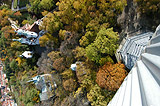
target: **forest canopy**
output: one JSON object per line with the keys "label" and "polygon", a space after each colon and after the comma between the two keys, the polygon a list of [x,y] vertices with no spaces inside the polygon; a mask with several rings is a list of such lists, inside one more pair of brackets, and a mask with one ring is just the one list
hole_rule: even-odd
{"label": "forest canopy", "polygon": [[[109,102],[121,84],[127,73],[123,64],[116,62],[115,53],[119,45],[119,33],[120,27],[117,22],[118,15],[120,15],[127,4],[127,0],[55,0],[25,0],[27,10],[13,11],[7,7],[1,6],[0,11],[0,51],[1,59],[4,64],[4,70],[9,80],[9,86],[12,86],[14,92],[11,93],[14,100],[16,100],[17,104],[21,106],[31,106],[35,105],[60,106],[72,106],[73,103],[76,106],[84,105],[91,106],[106,106]],[[34,24],[38,19],[39,24],[38,28],[45,33],[39,39],[39,45],[34,46],[20,43],[21,42],[15,42],[11,39],[17,39],[22,37],[15,33],[15,30],[11,26],[9,19],[13,20],[17,27],[21,27]],[[27,81],[38,75],[42,75],[45,74],[51,74],[51,81],[47,81],[47,86],[51,82],[57,85],[52,87],[50,94],[55,94],[46,101],[41,101],[39,96],[42,92],[32,83]],[[24,51],[33,51],[34,54],[32,58],[28,59],[20,56]],[[70,65],[76,62],[76,71],[71,70]]]}

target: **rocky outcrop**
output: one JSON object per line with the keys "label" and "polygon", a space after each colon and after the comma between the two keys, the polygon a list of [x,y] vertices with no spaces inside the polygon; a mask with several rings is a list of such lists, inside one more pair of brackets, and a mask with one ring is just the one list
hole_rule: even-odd
{"label": "rocky outcrop", "polygon": [[[133,36],[140,33],[150,31],[156,30],[155,29],[160,21],[156,19],[152,19],[151,17],[148,17],[140,13],[139,9],[138,11],[138,6],[135,0],[127,0],[127,5],[120,16],[118,17],[117,21],[119,25],[120,25],[122,30],[121,34],[122,36],[120,37],[124,38],[126,36],[128,37]],[[153,21],[154,20],[156,21]]]}

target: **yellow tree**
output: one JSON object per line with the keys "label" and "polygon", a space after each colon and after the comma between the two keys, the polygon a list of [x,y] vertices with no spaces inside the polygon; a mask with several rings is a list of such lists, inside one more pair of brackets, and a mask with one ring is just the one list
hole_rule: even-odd
{"label": "yellow tree", "polygon": [[13,12],[11,10],[3,9],[1,10],[0,11],[0,22],[2,27],[6,26],[4,25],[9,25],[9,20],[8,22],[9,14],[10,16]]}
{"label": "yellow tree", "polygon": [[49,41],[53,41],[56,45],[58,43],[58,39],[57,38],[52,36],[51,34],[47,33],[45,34],[41,37],[39,39],[40,46],[42,46],[42,47],[46,46],[47,43],[48,45]]}
{"label": "yellow tree", "polygon": [[56,15],[52,13],[48,13],[44,19],[43,18],[43,22],[41,26],[40,25],[40,29],[46,30],[47,31],[51,34],[53,34],[55,32],[60,30],[61,27],[62,29],[62,24],[59,19],[60,18],[56,16]]}

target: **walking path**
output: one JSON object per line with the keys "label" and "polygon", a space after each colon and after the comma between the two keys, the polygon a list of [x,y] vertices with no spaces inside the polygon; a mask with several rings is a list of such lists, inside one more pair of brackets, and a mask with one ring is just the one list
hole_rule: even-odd
{"label": "walking path", "polygon": [[23,7],[19,8],[19,4],[20,0],[18,0],[18,4],[16,9],[14,9],[14,0],[12,0],[12,6],[11,7],[12,11],[17,11],[25,9],[27,9],[27,7]]}

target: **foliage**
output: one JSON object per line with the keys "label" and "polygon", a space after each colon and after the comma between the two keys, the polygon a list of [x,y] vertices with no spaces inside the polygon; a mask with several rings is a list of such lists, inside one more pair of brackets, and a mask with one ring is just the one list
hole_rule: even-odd
{"label": "foliage", "polygon": [[88,69],[84,66],[83,67],[83,63],[79,63],[81,64],[78,64],[76,69],[76,73],[78,80],[79,83],[83,83],[81,82],[86,79],[90,79],[91,77],[90,78],[91,71],[92,70]]}
{"label": "foliage", "polygon": [[9,14],[10,16],[13,12],[10,10],[6,9],[2,9],[1,11],[0,9],[0,18],[1,26],[5,27],[5,25],[9,25],[9,20],[8,22]]}
{"label": "foliage", "polygon": [[66,70],[62,73],[63,80],[64,79],[74,78],[74,74],[72,70],[70,69]]}
{"label": "foliage", "polygon": [[24,64],[26,62],[25,59],[20,58],[22,57],[17,57],[16,61],[18,62],[18,66],[22,66],[22,64]]}
{"label": "foliage", "polygon": [[21,12],[19,11],[15,12],[14,12],[10,15],[10,19],[11,17],[13,21],[14,20],[21,22],[23,18],[21,17],[23,17]]}
{"label": "foliage", "polygon": [[62,86],[58,86],[58,88],[57,88],[55,93],[58,98],[59,96],[59,98],[61,101],[66,97],[68,93],[66,92]]}
{"label": "foliage", "polygon": [[14,0],[14,9],[16,9],[18,4],[18,0]]}
{"label": "foliage", "polygon": [[41,0],[40,4],[44,10],[48,10],[52,9],[55,5],[55,4],[54,0]]}
{"label": "foliage", "polygon": [[63,100],[61,104],[61,106],[90,106],[89,102],[86,97],[86,93],[84,89],[80,87],[81,88],[77,88],[79,89],[73,94],[73,93],[68,94],[70,95],[63,99]]}
{"label": "foliage", "polygon": [[20,17],[22,15],[20,11],[18,11],[14,13],[14,16]]}
{"label": "foliage", "polygon": [[155,14],[159,14],[160,12],[159,7],[160,9],[160,2],[157,0],[134,0],[138,3],[139,9],[142,13],[142,14],[149,15],[150,16]]}
{"label": "foliage", "polygon": [[86,56],[86,50],[84,48],[77,46],[76,49],[73,50],[73,54],[75,55],[74,58],[79,61],[86,61],[87,57]]}
{"label": "foliage", "polygon": [[6,1],[10,3],[12,1],[6,0],[5,1],[1,0],[0,3],[0,10],[5,9],[9,9],[10,8],[9,5],[1,5],[1,3],[2,1],[5,2]]}
{"label": "foliage", "polygon": [[61,0],[56,4],[59,8],[59,10],[58,12],[54,12],[60,17],[61,21],[62,22],[63,22],[65,26],[65,29],[71,31],[82,32],[83,29],[85,29],[86,25],[93,19],[97,17],[98,18],[100,18],[102,23],[110,22],[113,26],[116,22],[116,18],[117,14],[119,14],[123,9],[126,4],[126,0],[120,0],[122,1],[115,0],[111,0],[107,1],[103,0],[96,1],[98,0],[87,0],[89,1],[81,0]]}
{"label": "foliage", "polygon": [[85,91],[88,92],[89,92],[95,83],[95,77],[96,73],[95,70],[91,70],[88,66],[87,68],[87,64],[83,63],[79,63],[81,64],[77,64],[76,73],[77,78],[80,85],[80,87],[85,88]]}
{"label": "foliage", "polygon": [[107,104],[107,102],[105,100],[105,96],[103,96],[101,92],[101,88],[97,85],[93,86],[89,93],[87,95],[88,100],[90,101],[92,106],[106,106]]}
{"label": "foliage", "polygon": [[2,31],[6,39],[7,37],[8,39],[12,38],[12,37],[14,33],[14,30],[10,27],[12,26],[4,26],[6,27],[2,27],[1,31]]}
{"label": "foliage", "polygon": [[[59,0],[61,1],[56,4],[59,8],[59,12],[56,13],[57,15],[61,17],[61,23],[62,21],[65,25],[66,23],[66,29],[72,31],[79,31],[84,28],[85,25],[90,21],[90,17],[87,10],[87,7],[92,4],[91,1],[81,1],[77,0],[79,1],[69,0]],[[86,4],[88,5],[85,5]]]}
{"label": "foliage", "polygon": [[[108,28],[109,27],[109,23],[104,23],[100,21],[103,21],[99,18],[96,18],[92,20],[86,25],[86,32],[84,36],[82,36],[82,37],[79,41],[81,46],[85,47],[92,43],[95,39],[97,35],[97,33],[98,33],[100,29],[104,27],[104,28]],[[102,23],[104,24],[101,24]]]}
{"label": "foliage", "polygon": [[2,34],[0,37],[0,45],[1,49],[0,47],[1,52],[2,52],[6,51],[3,49],[5,49],[7,45],[6,42],[7,44],[7,40]]}
{"label": "foliage", "polygon": [[66,32],[66,30],[61,30],[60,28],[59,35],[60,39],[63,40],[64,40]]}
{"label": "foliage", "polygon": [[102,28],[97,34],[97,38],[96,36],[95,41],[88,46],[86,48],[86,55],[90,60],[94,61],[99,64],[102,65],[103,65],[102,58],[104,62],[104,58],[106,58],[105,61],[106,62],[113,62],[110,56],[113,56],[118,46],[117,42],[118,40],[118,35],[117,33],[113,31],[113,28],[109,28],[109,29]]}
{"label": "foliage", "polygon": [[60,47],[60,51],[63,55],[68,56],[72,57],[71,56],[73,55],[72,52],[73,49],[77,47],[75,46],[78,46],[78,42],[79,38],[80,38],[78,33],[72,32],[67,31],[65,35],[64,41],[61,43]]}
{"label": "foliage", "polygon": [[48,13],[46,17],[46,18],[43,19],[43,22],[41,26],[40,25],[40,29],[42,29],[49,32],[51,34],[55,32],[60,30],[62,27],[62,23],[60,21],[59,17],[54,14],[50,13]]}
{"label": "foliage", "polygon": [[19,1],[19,5],[20,9],[21,7],[25,7],[28,3],[29,5],[29,0],[21,0]]}
{"label": "foliage", "polygon": [[101,68],[99,70],[97,74],[97,77],[96,81],[100,87],[104,88],[108,90],[115,91],[119,88],[122,82],[126,76],[126,72],[127,73],[125,69],[123,68],[125,68],[124,64],[119,63],[115,64],[108,63],[106,64]]}
{"label": "foliage", "polygon": [[21,45],[21,43],[19,42],[11,42],[11,48],[15,49],[19,47],[16,47]]}
{"label": "foliage", "polygon": [[35,16],[28,15],[27,18],[28,24],[32,25],[37,19]]}
{"label": "foliage", "polygon": [[55,60],[53,64],[53,68],[60,72],[64,71],[65,69],[64,58],[62,57],[63,58],[59,58]]}
{"label": "foliage", "polygon": [[30,22],[27,20],[23,20],[22,23],[22,25],[24,25]]}
{"label": "foliage", "polygon": [[16,77],[15,76],[11,76],[10,79],[11,86],[12,85],[16,85]]}
{"label": "foliage", "polygon": [[[103,105],[108,103],[110,96],[105,95],[110,95],[109,91],[106,91],[100,88],[95,82],[96,78],[97,69],[98,65],[102,65],[109,61],[111,61],[117,47],[118,34],[111,28],[116,26],[117,15],[120,14],[126,4],[126,0],[120,0],[122,1],[114,0],[61,0],[55,5],[59,6],[54,10],[55,4],[58,0],[29,0],[31,6],[27,5],[29,14],[28,12],[27,14],[18,12],[13,12],[8,9],[1,9],[0,12],[0,36],[0,54],[3,58],[5,63],[5,70],[10,83],[13,87],[15,97],[18,105],[22,105],[30,106],[34,105],[39,102],[39,92],[33,84],[25,83],[30,78],[38,74],[47,73],[52,73],[54,79],[57,85],[57,87],[55,91],[56,97],[59,101],[58,106],[63,99],[63,105],[66,101],[68,105],[74,103],[75,105],[88,103],[89,105],[88,99],[92,105]],[[17,56],[26,50],[34,49],[34,47],[23,45],[17,42],[13,42],[9,41],[14,37],[14,33],[15,34],[9,25],[10,25],[8,18],[22,22],[23,25],[28,24],[32,24],[37,18],[41,18],[43,14],[43,23],[39,26],[40,30],[45,30],[46,32],[39,40],[40,46],[47,47],[47,52],[43,54],[36,65],[36,63],[39,57],[36,53],[32,59],[25,59]],[[77,69],[75,73],[69,68],[71,64],[76,61],[85,61],[77,65]],[[25,2],[20,1],[19,7],[23,6],[29,1],[25,0]],[[38,69],[34,66],[39,65]],[[52,50],[56,50],[49,53],[47,53]],[[47,11],[50,11],[53,10],[53,13]],[[100,78],[97,73],[97,78]],[[102,80],[97,80],[98,83]],[[95,67],[95,63],[97,63]]]}
{"label": "foliage", "polygon": [[51,10],[54,6],[55,5],[54,0],[29,0],[30,4],[30,5],[31,6],[27,5],[28,9],[28,11],[38,15],[39,13],[40,15],[42,11],[47,10]]}
{"label": "foliage", "polygon": [[39,97],[37,89],[33,88],[25,88],[28,89],[24,96],[23,96],[22,100],[23,100],[26,105],[27,103],[27,105],[36,103],[38,101]]}
{"label": "foliage", "polygon": [[16,60],[12,60],[10,64],[10,68],[14,71],[12,72],[16,72],[18,70],[18,66],[16,62]]}
{"label": "foliage", "polygon": [[27,4],[28,11],[33,13],[38,14],[40,13],[41,10],[42,12],[41,7],[39,4],[40,4],[40,0],[29,0],[30,4],[30,6]]}
{"label": "foliage", "polygon": [[51,52],[47,54],[49,55],[47,55],[53,62],[57,59],[61,57],[60,54],[60,52],[53,51]]}
{"label": "foliage", "polygon": [[58,42],[58,39],[52,36],[51,34],[47,33],[45,34],[41,37],[39,38],[39,42],[40,46],[44,47],[51,42],[48,41],[50,41],[54,42],[53,48],[54,46],[55,48]]}
{"label": "foliage", "polygon": [[77,82],[73,79],[71,78],[67,80],[66,79],[63,83],[63,86],[65,90],[70,91],[70,92],[75,90],[77,86]]}

